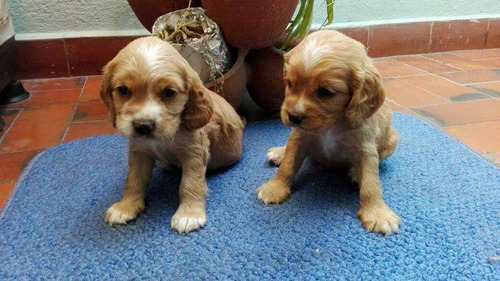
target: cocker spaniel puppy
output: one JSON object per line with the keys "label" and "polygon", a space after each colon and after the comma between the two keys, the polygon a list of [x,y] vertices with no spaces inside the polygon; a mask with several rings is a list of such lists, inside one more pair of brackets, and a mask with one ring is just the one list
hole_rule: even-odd
{"label": "cocker spaniel puppy", "polygon": [[130,139],[128,159],[129,169],[123,198],[108,209],[104,221],[111,225],[124,224],[134,219],[145,210],[144,194],[151,178],[155,160],[182,167],[182,177],[179,190],[180,204],[171,221],[171,228],[180,233],[186,233],[197,229],[206,225],[205,198],[208,192],[205,176],[206,170],[229,166],[236,162],[242,154],[242,131],[244,124],[231,105],[218,95],[205,88],[198,75],[181,55],[169,44],[155,37],[144,37],[132,42],[104,67],[100,94],[107,107],[113,124],[121,134]]}
{"label": "cocker spaniel puppy", "polygon": [[275,164],[280,166],[275,177],[260,187],[257,192],[259,199],[266,203],[282,203],[291,193],[291,186],[295,175],[307,156],[312,156],[315,161],[330,167],[352,167],[351,172],[359,183],[360,195],[360,208],[358,215],[366,230],[387,234],[397,232],[401,219],[384,203],[379,176],[379,162],[388,157],[394,152],[398,139],[398,133],[391,125],[392,115],[388,107],[384,104],[385,94],[380,74],[375,68],[362,44],[338,32],[329,30],[315,32],[308,36],[297,46],[285,55],[284,78],[286,85],[286,94],[281,110],[281,119],[284,124],[293,128],[286,146],[271,148],[268,152],[268,159]]}

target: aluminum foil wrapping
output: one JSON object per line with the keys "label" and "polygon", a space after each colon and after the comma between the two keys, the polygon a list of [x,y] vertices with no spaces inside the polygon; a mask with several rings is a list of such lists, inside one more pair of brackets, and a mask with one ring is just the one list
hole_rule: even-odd
{"label": "aluminum foil wrapping", "polygon": [[222,35],[218,26],[215,22],[206,16],[203,8],[195,7],[197,8],[188,8],[175,11],[166,14],[158,18],[155,22],[152,29],[153,35],[169,42],[185,44],[191,47],[202,55],[210,69],[210,76],[213,80],[227,71],[231,66],[231,57],[227,46],[223,39]]}

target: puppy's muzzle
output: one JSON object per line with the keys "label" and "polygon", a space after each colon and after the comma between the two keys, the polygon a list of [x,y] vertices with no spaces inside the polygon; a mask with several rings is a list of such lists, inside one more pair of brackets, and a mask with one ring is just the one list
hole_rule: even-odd
{"label": "puppy's muzzle", "polygon": [[292,123],[296,125],[300,125],[305,118],[305,115],[303,114],[293,114],[289,112],[288,113],[288,118],[290,121]]}
{"label": "puppy's muzzle", "polygon": [[141,119],[133,121],[133,126],[135,131],[137,135],[142,136],[148,136],[154,132],[155,128],[155,123],[153,120],[145,119]]}

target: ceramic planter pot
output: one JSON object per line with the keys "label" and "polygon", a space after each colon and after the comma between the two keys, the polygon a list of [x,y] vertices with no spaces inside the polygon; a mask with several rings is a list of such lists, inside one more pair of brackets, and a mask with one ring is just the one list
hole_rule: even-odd
{"label": "ceramic planter pot", "polygon": [[239,48],[250,49],[264,48],[271,45],[278,40],[283,33],[289,22],[298,4],[298,0],[202,0],[203,7],[210,18],[217,22],[223,33],[226,43]]}
{"label": "ceramic planter pot", "polygon": [[[225,98],[233,107],[233,108],[237,109],[241,103],[244,95],[247,79],[247,73],[245,63],[245,58],[249,50],[243,49],[239,49],[234,53],[232,53],[233,57],[237,57],[232,67],[223,76],[216,79],[216,84],[220,85],[223,81],[222,90],[216,92],[218,94]],[[205,84],[207,88],[215,92],[214,82],[209,82]]]}
{"label": "ceramic planter pot", "polygon": [[[173,11],[181,9],[187,8],[189,4],[189,0],[127,0],[129,4],[136,16],[143,26],[151,32],[152,27],[156,19],[160,16]],[[191,7],[197,7],[201,6],[200,0],[192,0]]]}
{"label": "ceramic planter pot", "polygon": [[[269,113],[279,113],[284,98],[285,90],[285,84],[283,80],[283,69],[284,61],[283,56],[284,52],[279,49],[281,45],[282,41],[272,46],[265,48],[252,51],[248,58],[248,66],[249,74],[247,86],[249,94],[256,104]],[[300,43],[300,40],[294,40],[289,44],[290,49]]]}

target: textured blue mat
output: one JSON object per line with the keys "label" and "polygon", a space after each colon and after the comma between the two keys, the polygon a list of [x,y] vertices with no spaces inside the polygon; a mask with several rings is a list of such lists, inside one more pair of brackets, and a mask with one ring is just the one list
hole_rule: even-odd
{"label": "textured blue mat", "polygon": [[322,172],[310,160],[300,171],[291,198],[280,206],[266,206],[257,200],[255,190],[275,173],[277,169],[266,165],[265,152],[269,147],[285,143],[289,130],[277,121],[248,124],[244,137],[244,155],[239,163],[232,168],[208,175],[209,194],[207,207],[208,225],[202,230],[182,237],[169,229],[170,219],[178,205],[177,192],[180,174],[173,174],[157,168],[147,198],[148,209],[137,221],[126,226],[110,227],[104,224],[103,217],[107,207],[121,197],[127,171],[126,140],[119,136],[102,136],[78,141],[50,149],[32,161],[0,219],[0,279],[112,279],[221,280],[256,280],[367,279],[414,280],[420,278],[450,280],[468,279],[483,280],[500,278],[500,263],[494,260],[500,253],[500,170],[456,141],[428,124],[409,116],[398,114],[394,122],[401,135],[401,141],[395,154],[380,166],[386,202],[405,220],[398,235],[386,237],[365,232],[356,217],[359,196],[354,186],[349,184],[344,171]]}

